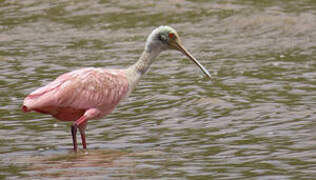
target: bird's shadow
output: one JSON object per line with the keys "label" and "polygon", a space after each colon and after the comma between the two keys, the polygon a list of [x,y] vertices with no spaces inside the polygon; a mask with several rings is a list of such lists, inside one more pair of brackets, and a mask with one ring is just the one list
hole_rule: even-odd
{"label": "bird's shadow", "polygon": [[87,151],[82,150],[76,153],[69,151],[65,153],[61,154],[57,154],[45,156],[45,155],[36,156],[28,157],[30,159],[23,159],[28,162],[28,166],[25,170],[23,174],[27,176],[38,177],[54,178],[59,177],[86,177],[92,175],[101,175],[105,173],[104,170],[108,168],[132,168],[136,166],[135,158],[138,156],[154,156],[162,153],[161,152],[155,151],[139,152],[137,153],[124,151],[114,150],[103,150],[99,149],[95,150],[91,149]]}

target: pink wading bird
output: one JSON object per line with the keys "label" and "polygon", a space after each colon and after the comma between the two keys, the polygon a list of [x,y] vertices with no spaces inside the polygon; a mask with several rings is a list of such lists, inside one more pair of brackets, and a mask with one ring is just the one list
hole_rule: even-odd
{"label": "pink wading bird", "polygon": [[88,120],[100,118],[110,113],[123,98],[128,96],[135,87],[140,79],[147,71],[154,60],[162,51],[170,49],[178,50],[187,56],[191,60],[210,78],[211,76],[207,70],[183,47],[176,31],[172,28],[168,26],[160,26],[151,33],[147,39],[144,51],[136,63],[126,69],[83,68],[67,73],[61,75],[54,81],[45,86],[38,89],[33,92],[25,98],[22,108],[24,112],[34,111],[51,115],[57,119],[63,121],[74,121],[71,126],[71,130],[73,141],[73,148],[76,153],[77,149],[77,139],[76,137],[78,127],[81,135],[83,148],[86,149],[85,129]]}

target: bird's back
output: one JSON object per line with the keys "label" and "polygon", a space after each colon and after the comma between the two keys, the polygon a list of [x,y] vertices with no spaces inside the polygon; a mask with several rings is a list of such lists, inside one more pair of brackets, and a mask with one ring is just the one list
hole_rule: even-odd
{"label": "bird's back", "polygon": [[84,68],[61,75],[55,80],[47,85],[36,90],[26,97],[24,101],[23,108],[25,112],[34,110],[35,111],[52,115],[58,119],[68,121],[72,121],[77,119],[87,110],[91,108],[95,108],[101,111],[103,113],[99,116],[105,115],[111,112],[119,102],[128,92],[128,81],[123,71],[117,70],[110,70],[99,68]]}

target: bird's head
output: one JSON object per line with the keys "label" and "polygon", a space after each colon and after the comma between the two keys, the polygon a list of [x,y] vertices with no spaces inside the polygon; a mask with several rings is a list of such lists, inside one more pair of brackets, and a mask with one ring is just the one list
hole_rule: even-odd
{"label": "bird's head", "polygon": [[171,49],[176,49],[176,42],[179,42],[180,40],[178,33],[172,28],[168,26],[161,26],[153,30],[153,32],[149,35],[147,40],[146,47],[148,50],[152,50],[152,49],[156,50],[157,49],[161,51]]}
{"label": "bird's head", "polygon": [[156,51],[160,52],[166,50],[176,50],[181,52],[185,55],[197,65],[203,72],[207,77],[211,78],[211,76],[204,66],[201,65],[186,49],[182,44],[178,34],[174,29],[168,26],[161,26],[152,31],[147,40],[145,50],[150,51]]}

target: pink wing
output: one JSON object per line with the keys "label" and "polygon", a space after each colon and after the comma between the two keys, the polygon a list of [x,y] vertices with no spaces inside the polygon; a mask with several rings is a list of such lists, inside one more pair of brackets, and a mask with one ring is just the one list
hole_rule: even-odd
{"label": "pink wing", "polygon": [[[68,73],[62,75],[48,85],[38,89],[25,98],[23,106],[23,111],[29,111],[33,110],[44,113],[50,114],[61,120],[73,120],[81,116],[87,109],[94,108],[98,109],[104,115],[112,111],[118,103],[126,94],[128,90],[128,82],[123,72],[116,70],[108,70],[97,68],[84,68]],[[67,117],[62,117],[58,114],[65,112],[68,113]]]}

